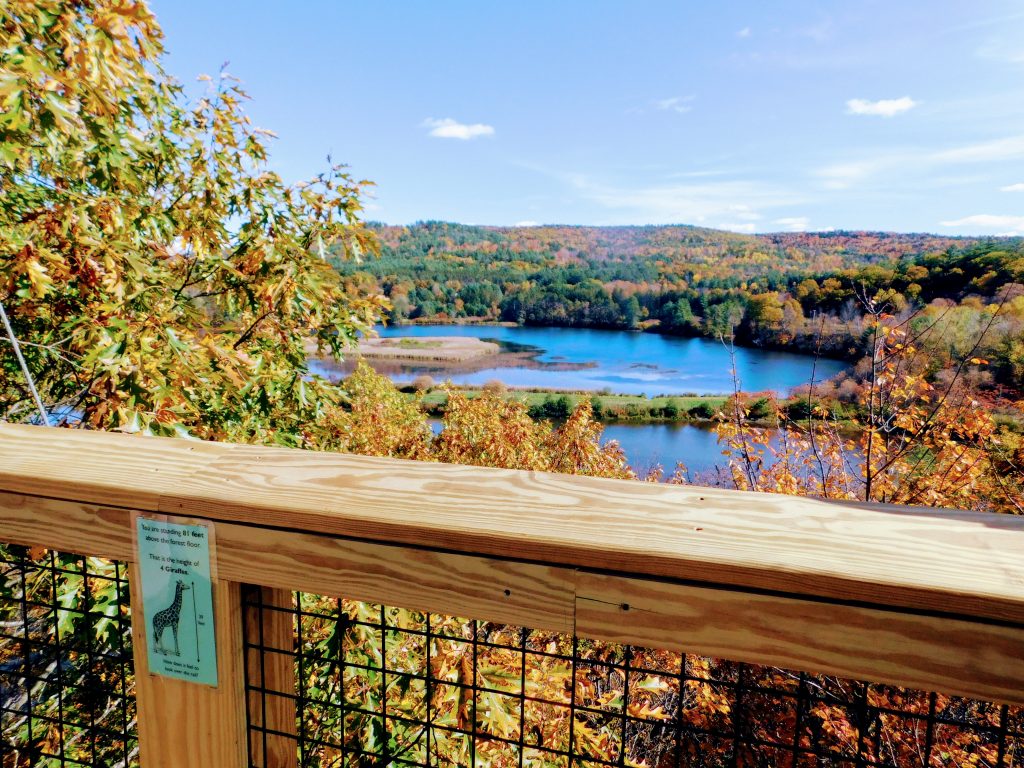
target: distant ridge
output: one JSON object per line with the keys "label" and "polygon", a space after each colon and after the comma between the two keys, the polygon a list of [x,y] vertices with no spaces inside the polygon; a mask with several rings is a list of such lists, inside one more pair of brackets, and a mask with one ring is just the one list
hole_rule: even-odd
{"label": "distant ridge", "polygon": [[624,329],[734,340],[737,344],[829,355],[855,361],[861,358],[872,315],[885,314],[917,323],[957,322],[935,335],[929,353],[936,369],[966,343],[963,329],[990,329],[977,358],[991,361],[982,378],[1016,393],[1024,390],[1024,238],[949,237],[935,234],[852,231],[744,234],[691,226],[568,226],[488,227],[426,221],[406,227],[376,225],[382,246],[380,258],[334,261],[351,290],[381,294],[391,302],[391,322],[508,322],[524,325]]}
{"label": "distant ridge", "polygon": [[[927,233],[900,233],[876,231],[840,230],[747,234],[690,225],[624,225],[620,226],[552,225],[511,226],[468,225],[438,221],[425,221],[406,226],[372,224],[379,234],[387,256],[398,257],[444,253],[480,259],[492,255],[500,259],[523,255],[560,264],[576,260],[594,262],[663,260],[677,265],[732,265],[748,276],[764,268],[763,258],[774,257],[773,267],[784,272],[809,270],[819,272],[849,268],[865,264],[885,262],[923,254],[962,249],[988,242],[1020,242],[1022,238],[949,236]],[[741,266],[761,260],[763,268],[751,271]]]}

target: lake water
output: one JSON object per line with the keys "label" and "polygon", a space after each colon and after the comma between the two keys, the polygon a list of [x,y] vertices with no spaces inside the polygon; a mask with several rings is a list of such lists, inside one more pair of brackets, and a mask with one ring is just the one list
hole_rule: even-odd
{"label": "lake water", "polygon": [[710,425],[676,424],[607,424],[602,435],[602,442],[616,440],[622,448],[632,469],[642,476],[659,464],[667,475],[671,475],[677,462],[682,462],[692,474],[703,474],[715,471],[717,466],[724,466],[725,462],[716,436]]}
{"label": "lake water", "polygon": [[[666,479],[672,475],[678,462],[685,465],[690,479],[695,482],[710,483],[718,478],[729,481],[725,458],[712,425],[707,423],[693,424],[640,424],[614,423],[604,425],[601,442],[617,441],[624,452],[630,466],[638,476],[642,477],[658,465],[662,467]],[[443,428],[439,419],[429,419],[433,430],[436,435]],[[856,467],[860,463],[851,453],[850,459]],[[781,441],[773,438],[772,443],[777,448]],[[764,458],[770,464],[773,458],[769,455]]]}
{"label": "lake water", "polygon": [[[724,458],[711,425],[675,424],[609,424],[604,426],[601,442],[617,441],[624,451],[630,466],[638,475],[643,476],[656,466],[661,465],[667,477],[674,471],[677,461],[685,464],[692,476],[714,473],[717,466],[724,466]],[[440,419],[432,418],[430,422],[433,431],[436,435],[442,430]]]}
{"label": "lake water", "polygon": [[[446,367],[434,364],[374,363],[398,381],[407,381],[419,375],[430,375],[439,382],[450,380],[457,385],[480,386],[495,378],[512,387],[600,391],[630,394],[728,394],[733,390],[729,349],[713,340],[624,331],[565,328],[429,325],[379,328],[382,337],[470,336],[497,341],[510,350],[528,349],[533,353],[528,360],[496,356],[496,360],[459,367]],[[736,347],[735,358],[741,389],[751,392],[772,390],[786,396],[792,388],[810,381],[814,359],[802,354]],[[814,376],[819,380],[833,376],[848,367],[844,362],[819,358]],[[313,371],[327,376],[348,370],[332,371],[331,365],[312,360]]]}
{"label": "lake water", "polygon": [[[627,394],[727,394],[733,391],[729,350],[719,342],[635,332],[585,329],[485,326],[416,325],[378,328],[382,337],[470,336],[497,341],[508,351],[529,351],[529,355],[501,356],[460,367],[374,361],[374,366],[399,381],[408,381],[420,375],[429,375],[439,382],[449,380],[458,385],[480,386],[496,378],[512,387],[599,391],[604,389]],[[634,470],[641,475],[658,464],[670,475],[678,461],[684,463],[693,475],[706,475],[724,465],[721,449],[708,424],[610,424],[605,427],[603,440],[618,440]],[[813,369],[816,380],[830,377],[848,368],[844,362],[825,359],[814,360],[808,355],[737,347],[735,357],[741,389],[751,392],[772,390],[782,395],[809,381]],[[312,371],[332,378],[346,374],[354,364],[351,360],[341,364],[311,360]]]}

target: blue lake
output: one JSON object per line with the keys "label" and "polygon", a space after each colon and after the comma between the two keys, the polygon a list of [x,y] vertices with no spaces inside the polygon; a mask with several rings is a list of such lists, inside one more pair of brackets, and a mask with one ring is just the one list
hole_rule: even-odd
{"label": "blue lake", "polygon": [[[631,394],[727,394],[733,391],[730,352],[723,344],[705,339],[692,339],[622,331],[558,328],[434,325],[379,327],[381,337],[473,336],[499,342],[507,353],[483,358],[464,365],[373,361],[374,368],[402,382],[427,374],[439,383],[449,380],[458,385],[479,386],[496,379],[512,387],[600,391]],[[707,424],[606,424],[602,440],[618,440],[632,468],[642,475],[658,464],[670,475],[678,461],[685,463],[694,478],[705,478],[725,467],[716,436]],[[810,380],[813,370],[816,381],[828,378],[848,368],[844,362],[793,353],[736,347],[735,360],[741,389],[748,392],[771,390],[783,395]],[[310,360],[312,371],[331,378],[347,374],[355,363],[351,359],[339,364],[330,361]]]}
{"label": "blue lake", "polygon": [[714,472],[725,464],[717,437],[710,425],[676,424],[607,424],[603,431],[602,442],[616,440],[623,450],[632,469],[642,476],[659,464],[667,476],[672,474],[677,462],[682,462],[693,476],[703,475]]}
{"label": "blue lake", "polygon": [[[682,462],[687,468],[692,478],[706,478],[724,468],[725,460],[712,427],[707,424],[606,424],[601,439],[602,444],[615,440],[624,451],[630,467],[641,477],[660,465],[668,478],[674,471],[677,462]],[[436,435],[442,430],[442,422],[433,417],[430,422],[433,431]]]}
{"label": "blue lake", "polygon": [[[689,481],[701,484],[716,484],[719,480],[728,485],[730,481],[725,458],[712,425],[705,423],[690,424],[684,423],[673,424],[661,423],[645,424],[614,423],[604,425],[601,442],[616,441],[622,449],[631,468],[641,477],[660,465],[666,479],[672,475],[678,462],[686,466]],[[429,419],[435,435],[440,432],[442,425],[440,419]],[[855,454],[849,454],[850,459],[856,467],[860,462]],[[780,448],[780,441],[773,435],[772,445]],[[773,461],[769,454],[765,459],[769,465]]]}
{"label": "blue lake", "polygon": [[[721,343],[706,339],[694,339],[625,331],[559,328],[435,325],[380,327],[382,337],[471,336],[496,341],[518,354],[499,355],[463,365],[374,361],[374,367],[402,382],[420,375],[429,375],[440,382],[449,380],[458,385],[479,386],[496,379],[512,387],[599,391],[632,394],[724,394],[733,392],[731,352]],[[813,358],[803,354],[736,347],[735,361],[741,389],[750,392],[773,390],[784,395],[793,388],[809,381],[813,370],[818,381],[832,376],[847,368],[847,364],[834,360]],[[320,361],[310,361],[314,371],[328,376],[346,372],[351,364],[338,366]]]}

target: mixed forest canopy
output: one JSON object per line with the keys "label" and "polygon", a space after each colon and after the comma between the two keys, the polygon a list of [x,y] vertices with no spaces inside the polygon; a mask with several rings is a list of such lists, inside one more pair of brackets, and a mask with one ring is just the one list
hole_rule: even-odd
{"label": "mixed forest canopy", "polygon": [[916,329],[938,322],[940,327],[922,342],[941,367],[972,346],[980,331],[987,330],[980,352],[988,361],[992,383],[1020,391],[1024,384],[1024,238],[954,238],[931,235],[840,231],[746,235],[688,226],[593,227],[483,227],[428,221],[407,227],[375,225],[382,246],[379,260],[334,263],[355,292],[381,292],[391,300],[391,321],[449,321],[469,318],[532,325],[656,330],[664,333],[734,338],[739,344],[791,348],[855,360],[863,356],[868,304],[902,317],[917,311]]}

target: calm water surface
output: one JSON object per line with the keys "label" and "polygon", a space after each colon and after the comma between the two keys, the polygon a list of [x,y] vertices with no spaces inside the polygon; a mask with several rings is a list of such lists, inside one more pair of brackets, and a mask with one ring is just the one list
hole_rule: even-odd
{"label": "calm water surface", "polygon": [[[725,461],[711,425],[673,424],[610,424],[605,426],[601,442],[617,441],[625,453],[630,466],[641,477],[660,464],[668,477],[672,474],[678,461],[684,463],[692,476],[716,472],[716,466],[725,466]],[[432,429],[436,435],[442,430],[440,419],[430,419]]]}
{"label": "calm water surface", "polygon": [[[630,467],[641,477],[660,465],[666,479],[672,475],[679,461],[687,467],[689,479],[695,482],[711,482],[721,474],[722,479],[727,480],[726,461],[712,426],[706,423],[696,424],[605,424],[601,442],[616,441],[624,451]],[[439,433],[442,427],[440,420],[430,419],[434,434]],[[773,437],[772,444],[778,448],[779,442]],[[854,465],[859,464],[855,457],[851,456]],[[766,460],[771,464],[771,457],[767,455]]]}
{"label": "calm water surface", "polygon": [[706,474],[725,464],[717,438],[710,425],[676,424],[608,424],[603,431],[602,442],[616,440],[624,451],[630,466],[638,474],[643,475],[659,464],[667,475],[671,475],[677,462],[682,462],[692,474]]}
{"label": "calm water surface", "polygon": [[[382,337],[470,336],[497,341],[509,352],[529,348],[529,359],[497,357],[471,370],[431,365],[386,364],[388,373],[396,380],[407,381],[420,375],[473,387],[497,379],[510,386],[599,391],[604,389],[627,394],[727,394],[733,389],[729,351],[719,342],[622,331],[558,328],[480,326],[418,325],[378,328]],[[708,425],[680,424],[606,424],[603,440],[618,440],[634,470],[641,474],[658,464],[670,475],[678,461],[685,464],[692,475],[707,475],[725,464],[716,437]],[[848,366],[836,360],[815,360],[804,354],[737,348],[734,355],[741,388],[747,392],[772,390],[784,396],[793,388],[809,381],[812,372],[819,381],[837,374]],[[351,360],[340,366],[311,360],[313,371],[334,378],[351,370]]]}
{"label": "calm water surface", "polygon": [[[513,387],[530,387],[571,390],[609,391],[628,394],[723,394],[733,392],[730,353],[720,342],[624,331],[560,328],[481,326],[420,325],[379,328],[382,337],[469,336],[498,341],[508,349],[530,348],[534,353],[526,366],[522,360],[497,358],[492,366],[469,370],[426,364],[392,364],[388,371],[396,380],[407,381],[418,375],[429,375],[440,381],[450,380],[457,385],[479,386],[495,378]],[[737,347],[734,356],[742,390],[753,392],[771,390],[783,395],[810,379],[815,360],[808,355]],[[841,361],[818,359],[815,375],[818,380],[830,377],[848,367]],[[331,372],[323,364],[312,361],[314,371],[330,376]]]}

